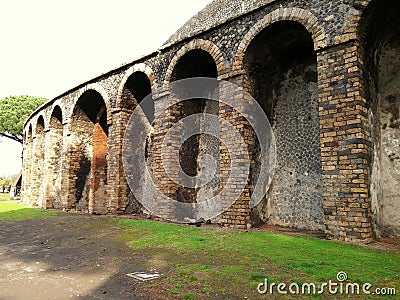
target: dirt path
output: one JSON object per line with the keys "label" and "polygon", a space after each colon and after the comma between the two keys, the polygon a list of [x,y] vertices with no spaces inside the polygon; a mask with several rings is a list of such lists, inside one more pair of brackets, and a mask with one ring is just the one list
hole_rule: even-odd
{"label": "dirt path", "polygon": [[19,221],[0,221],[0,299],[12,300],[23,299],[149,299],[149,295],[143,294],[143,283],[138,283],[125,275],[128,273],[138,271],[149,271],[136,266],[132,254],[122,242],[118,242],[113,238],[121,229],[117,227],[107,218],[98,216],[71,214],[63,214],[56,217]]}

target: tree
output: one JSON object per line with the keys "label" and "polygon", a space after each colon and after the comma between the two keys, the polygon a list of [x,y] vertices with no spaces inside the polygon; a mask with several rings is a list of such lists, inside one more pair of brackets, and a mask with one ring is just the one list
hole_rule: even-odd
{"label": "tree", "polygon": [[0,100],[0,135],[11,139],[21,143],[23,142],[22,136],[23,128],[25,122],[31,113],[35,110],[41,105],[48,100],[44,98],[35,97],[31,96],[11,96]]}

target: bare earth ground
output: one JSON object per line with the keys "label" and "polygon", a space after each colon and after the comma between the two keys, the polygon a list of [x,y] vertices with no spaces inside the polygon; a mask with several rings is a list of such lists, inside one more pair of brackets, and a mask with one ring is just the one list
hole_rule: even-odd
{"label": "bare earth ground", "polygon": [[[0,299],[12,300],[27,299],[153,299],[165,299],[166,295],[158,295],[146,288],[147,283],[137,282],[125,274],[138,271],[150,272],[148,259],[144,253],[135,253],[125,245],[127,241],[116,238],[124,229],[117,227],[110,217],[76,214],[70,213],[52,217],[19,221],[0,221]],[[390,239],[369,244],[365,247],[400,253],[400,241]],[[258,229],[251,229],[291,235],[304,235],[309,233],[299,231],[268,226],[264,226]]]}
{"label": "bare earth ground", "polygon": [[78,214],[64,214],[60,216],[20,221],[0,221],[0,299],[12,300],[17,299],[137,299],[149,299],[150,295],[143,294],[140,290],[144,290],[142,283],[126,276],[127,273],[138,271],[150,271],[136,266],[135,260],[142,259],[134,255],[123,242],[119,242],[112,238],[122,229],[114,226],[104,226],[104,217]]}

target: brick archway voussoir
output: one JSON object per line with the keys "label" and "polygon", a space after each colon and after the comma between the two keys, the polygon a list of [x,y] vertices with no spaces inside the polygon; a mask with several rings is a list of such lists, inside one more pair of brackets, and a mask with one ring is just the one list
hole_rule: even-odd
{"label": "brick archway voussoir", "polygon": [[238,45],[237,51],[232,66],[232,71],[240,71],[244,69],[243,60],[247,49],[253,39],[264,29],[276,22],[283,21],[295,21],[303,25],[307,31],[311,34],[314,44],[314,49],[317,50],[326,47],[326,36],[324,28],[319,23],[318,18],[313,15],[310,11],[295,7],[291,7],[287,8],[280,8],[273,11],[262,18],[250,29]]}
{"label": "brick archway voussoir", "polygon": [[217,70],[218,78],[227,73],[227,67],[225,59],[222,52],[217,45],[210,41],[202,39],[195,39],[180,48],[172,59],[169,65],[165,75],[165,79],[163,85],[164,87],[168,87],[171,79],[172,73],[176,65],[183,56],[190,51],[198,49],[203,50],[210,54],[214,60]]}
{"label": "brick archway voussoir", "polygon": [[154,72],[151,67],[143,63],[139,63],[134,65],[127,70],[119,85],[117,95],[116,109],[119,109],[121,105],[123,91],[126,83],[131,75],[132,75],[137,72],[141,72],[145,74],[148,78],[150,82],[152,92],[154,93],[158,88],[159,87],[157,79]]}
{"label": "brick archway voussoir", "polygon": [[98,83],[91,83],[79,89],[76,94],[74,98],[72,107],[67,118],[69,121],[72,120],[75,109],[76,106],[81,96],[86,92],[90,90],[92,90],[98,92],[101,96],[102,97],[106,107],[107,115],[107,119],[108,121],[111,117],[110,97],[109,96],[105,89]]}

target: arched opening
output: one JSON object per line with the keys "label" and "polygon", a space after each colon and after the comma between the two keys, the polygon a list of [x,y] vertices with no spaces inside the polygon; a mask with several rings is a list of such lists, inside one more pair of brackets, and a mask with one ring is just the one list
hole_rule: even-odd
{"label": "arched opening", "polygon": [[[135,72],[129,77],[124,86],[121,98],[121,108],[124,108],[132,110],[136,108],[136,105],[140,103],[143,99],[151,93],[151,83],[147,75],[142,72],[138,71]],[[145,106],[141,106],[148,120],[154,120],[154,104],[152,101],[148,101]]]}
{"label": "arched opening", "polygon": [[174,81],[184,79],[186,78],[201,77],[217,78],[218,74],[217,69],[215,62],[213,58],[207,51],[200,49],[195,49],[188,52],[179,59],[173,70],[171,77],[171,82]]}
{"label": "arched opening", "polygon": [[[277,162],[275,174],[272,184],[264,200],[252,211],[251,216],[253,222],[266,222],[286,226],[313,229],[323,228],[324,218],[322,200],[322,178],[318,112],[317,61],[313,41],[309,32],[299,23],[292,21],[281,21],[272,24],[258,34],[251,42],[245,53],[244,64],[246,73],[244,85],[246,90],[258,101],[268,118],[276,138],[277,156]],[[255,138],[255,149],[252,155],[255,161],[251,168],[251,181],[256,182],[260,167],[259,156],[260,146]]]}
{"label": "arched opening", "polygon": [[74,109],[71,121],[70,128],[71,137],[68,154],[70,159],[69,178],[70,191],[72,199],[67,208],[75,208],[80,211],[95,213],[107,213],[106,183],[107,185],[107,161],[108,147],[107,142],[108,136],[107,113],[105,103],[101,95],[97,92],[93,90],[88,90],[79,99]]}
{"label": "arched opening", "polygon": [[43,116],[42,115],[38,118],[35,130],[35,135],[33,143],[33,159],[31,180],[33,184],[32,185],[32,195],[31,204],[37,206],[44,207],[44,187],[43,182],[45,171],[44,167],[45,151],[45,125]]}
{"label": "arched opening", "polygon": [[400,23],[398,19],[400,11],[400,3],[396,1],[382,0],[372,2],[366,9],[362,17],[360,29],[361,44],[364,50],[366,93],[369,109],[373,147],[373,152],[370,193],[375,233],[379,236],[398,236],[400,232],[400,217],[397,213],[400,209],[400,196],[398,187],[400,183],[400,51]]}
{"label": "arched opening", "polygon": [[62,199],[61,186],[62,157],[63,157],[62,149],[63,141],[63,133],[62,112],[60,106],[55,106],[53,110],[50,118],[49,127],[49,131],[47,135],[47,163],[46,161],[47,169],[47,174],[48,178],[46,186],[46,208],[57,208],[59,209],[63,207]]}
{"label": "arched opening", "polygon": [[[203,178],[206,174],[208,161],[201,158],[207,155],[212,156],[216,162],[215,166],[219,166],[219,143],[218,138],[207,134],[197,134],[190,137],[183,142],[179,150],[179,155],[180,165],[183,171],[188,175],[192,177]],[[200,77],[217,78],[218,74],[216,64],[213,58],[208,52],[201,49],[195,49],[188,52],[181,57],[173,69],[171,76],[171,81],[175,81],[189,78]],[[178,202],[191,203],[200,202],[212,198],[219,191],[219,171],[217,171],[212,179],[209,180],[207,184],[201,185],[196,181],[196,187],[192,188],[182,186],[178,186],[176,191],[173,196]],[[173,106],[171,110],[178,113],[175,122],[191,115],[206,113],[218,115],[219,111],[219,102],[208,99],[191,99],[180,102]],[[198,132],[203,132],[202,128],[205,126],[219,126],[219,124],[206,124],[200,117],[195,125]],[[207,89],[210,95],[215,94],[213,87],[200,87],[202,90]]]}
{"label": "arched opening", "polygon": [[[121,108],[125,109],[130,113],[124,114],[124,125],[123,130],[124,130],[131,114],[137,107],[140,103],[140,107],[143,111],[146,118],[143,117],[143,125],[151,126],[154,119],[154,101],[147,98],[145,102],[141,102],[152,93],[151,87],[151,83],[147,75],[143,72],[137,71],[130,76],[124,85],[121,97],[121,103],[120,101]],[[142,207],[133,194],[126,180],[126,175],[121,169],[120,184],[122,187],[120,193],[120,203],[119,207],[123,209],[125,213],[134,213],[141,212]],[[148,137],[146,146],[147,148],[146,154],[147,154],[146,160],[151,162],[153,153],[152,148],[152,136]],[[135,176],[135,178],[143,178],[143,171],[138,168],[132,168],[129,170],[135,173],[128,175]],[[133,153],[139,149],[132,149]]]}

